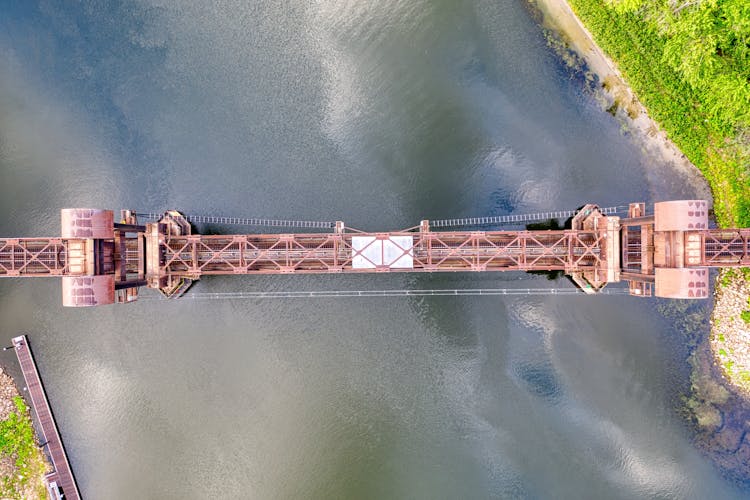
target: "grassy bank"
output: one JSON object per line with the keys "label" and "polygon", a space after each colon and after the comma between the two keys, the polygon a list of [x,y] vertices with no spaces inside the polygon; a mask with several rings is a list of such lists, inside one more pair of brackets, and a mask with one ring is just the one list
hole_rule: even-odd
{"label": "grassy bank", "polygon": [[703,173],[712,188],[717,219],[721,226],[750,226],[750,51],[750,4],[744,6],[745,0],[726,0],[719,6],[710,7],[710,2],[672,2],[668,0],[567,0],[572,8],[592,34],[597,44],[615,61],[626,80],[654,120],[662,127],[669,137]]}
{"label": "grassy bank", "polygon": [[0,486],[0,497],[5,498],[22,499],[46,498],[46,491],[43,481],[43,477],[46,472],[47,466],[45,459],[41,451],[37,446],[28,408],[20,396],[14,396],[13,400],[14,410],[10,412],[6,418],[0,421],[0,470],[2,474],[2,482]]}

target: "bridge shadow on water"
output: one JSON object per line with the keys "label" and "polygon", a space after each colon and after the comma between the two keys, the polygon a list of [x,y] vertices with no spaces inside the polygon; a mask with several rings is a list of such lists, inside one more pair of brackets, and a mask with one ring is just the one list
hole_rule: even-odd
{"label": "bridge shadow on water", "polygon": [[[426,288],[431,289],[443,288],[450,289],[459,288],[463,285],[468,288],[491,288],[500,286],[504,288],[525,287],[532,283],[540,283],[536,276],[545,277],[547,281],[558,281],[565,279],[565,284],[560,283],[559,288],[578,287],[561,269],[552,271],[529,271],[523,272],[513,271],[506,273],[438,273],[414,274],[411,286],[416,289]],[[415,297],[415,307],[424,321],[428,321],[432,327],[438,328],[454,343],[466,347],[476,340],[466,333],[467,318],[462,317],[466,314],[460,302],[456,298],[434,297]],[[550,230],[562,230],[571,228],[572,217],[563,222],[557,219],[550,219],[525,225],[526,229],[531,231]],[[499,228],[481,228],[491,230],[509,229],[507,227]],[[547,393],[546,389],[540,392]]]}

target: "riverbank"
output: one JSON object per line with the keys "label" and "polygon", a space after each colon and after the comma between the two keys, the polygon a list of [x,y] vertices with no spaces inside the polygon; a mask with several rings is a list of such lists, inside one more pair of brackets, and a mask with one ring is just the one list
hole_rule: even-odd
{"label": "riverbank", "polygon": [[[649,128],[662,131],[658,139],[673,143],[669,148],[683,153],[700,171],[712,188],[716,221],[723,227],[748,227],[750,223],[750,110],[750,88],[746,81],[750,76],[750,56],[743,53],[733,59],[730,53],[737,44],[723,39],[750,37],[750,33],[734,33],[732,24],[724,20],[725,26],[716,27],[723,16],[744,15],[700,3],[677,14],[659,11],[659,0],[612,2],[604,0],[536,0],[548,19],[572,48],[581,54],[590,68],[598,74],[605,90],[615,96],[616,104],[625,107],[636,129]],[[703,59],[695,61],[675,51],[691,48],[706,50]],[[693,27],[689,22],[701,20],[700,16],[715,19],[707,26]],[[698,47],[698,43],[714,43],[708,47]],[[700,36],[711,39],[704,42]],[[610,80],[617,80],[611,87]],[[568,28],[577,25],[578,30]]]}
{"label": "riverbank", "polygon": [[[720,227],[747,226],[750,222],[747,205],[750,198],[750,185],[746,166],[750,160],[750,148],[746,147],[746,132],[737,132],[732,137],[726,123],[715,123],[707,113],[700,111],[700,100],[679,82],[679,75],[655,59],[656,55],[651,54],[651,61],[643,55],[654,50],[653,38],[659,38],[645,26],[638,26],[636,16],[611,11],[602,0],[530,0],[541,12],[544,26],[558,35],[565,47],[579,56],[587,68],[600,82],[607,110],[622,120],[649,157],[655,159],[658,164],[671,163],[679,172],[692,177],[700,187],[706,184],[694,178],[701,175],[707,180],[713,194],[715,216]],[[743,312],[750,321],[750,285],[744,272],[722,273],[716,287],[715,310],[712,316],[712,350],[716,363],[733,389],[750,401],[750,347],[748,343],[748,322],[741,319]],[[624,58],[627,67],[626,76],[595,41]],[[633,87],[648,97],[649,110],[639,99]],[[580,19],[579,14],[595,32],[591,33]],[[706,199],[712,194],[703,187]],[[659,99],[653,96],[658,93],[663,94]],[[626,80],[632,73],[638,76]],[[721,293],[725,287],[731,293]],[[631,88],[631,80],[637,84]]]}
{"label": "riverbank", "polygon": [[[750,223],[750,183],[747,166],[750,162],[750,127],[739,118],[735,121],[730,113],[708,112],[718,100],[700,94],[681,74],[665,62],[662,53],[667,43],[654,26],[638,17],[644,13],[615,9],[603,0],[530,0],[541,12],[544,26],[559,37],[562,51],[569,50],[582,59],[582,66],[591,73],[586,79],[599,82],[604,108],[618,118],[650,157],[659,165],[670,163],[680,172],[691,176],[702,175],[710,186],[713,197],[716,220],[721,227],[747,227]],[[698,445],[730,476],[742,482],[747,480],[746,464],[750,450],[750,444],[744,443],[750,399],[750,282],[747,271],[724,270],[717,279],[710,335],[701,337],[689,360],[692,368],[691,393],[686,399],[686,409],[696,426]],[[616,65],[607,54],[618,60]],[[572,57],[563,54],[568,63]]]}
{"label": "riverbank", "polygon": [[7,499],[42,500],[48,497],[43,477],[51,468],[37,443],[28,407],[24,402],[12,378],[0,369],[0,498]]}
{"label": "riverbank", "polygon": [[[691,185],[697,186],[701,196],[710,200],[710,188],[698,169],[669,138],[666,133],[651,117],[646,108],[639,100],[612,59],[607,56],[595,42],[594,38],[574,12],[566,0],[529,0],[541,13],[543,26],[559,37],[563,45],[562,50],[569,50],[586,66],[587,78],[598,80],[602,91],[596,96],[602,100],[602,107],[626,125],[629,132],[648,157],[653,158],[661,164],[671,164],[676,172],[689,178]],[[569,56],[564,58],[572,67],[580,64]]]}

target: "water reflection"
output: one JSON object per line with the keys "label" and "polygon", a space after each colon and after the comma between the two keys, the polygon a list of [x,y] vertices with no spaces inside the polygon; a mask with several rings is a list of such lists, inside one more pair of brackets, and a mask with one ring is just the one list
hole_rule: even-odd
{"label": "water reflection", "polygon": [[[381,230],[412,225],[421,219],[566,209],[590,201],[604,204],[648,198],[647,161],[605,113],[585,98],[550,51],[522,3],[510,1],[418,2],[184,2],[169,4],[144,0],[125,4],[30,2],[13,5],[0,20],[0,143],[2,234],[57,234],[56,211],[63,206],[97,206],[298,219],[342,219],[355,228]],[[20,328],[31,334],[55,409],[84,495],[96,498],[166,498],[187,490],[196,497],[442,498],[538,497],[731,496],[734,491],[694,449],[681,422],[673,418],[671,393],[685,378],[669,369],[676,356],[665,344],[658,313],[646,303],[627,298],[461,298],[161,303],[154,301],[88,311],[61,310],[57,282],[0,282],[0,311],[9,338]],[[363,288],[482,288],[540,277],[511,275],[223,277],[198,283],[203,291]]]}

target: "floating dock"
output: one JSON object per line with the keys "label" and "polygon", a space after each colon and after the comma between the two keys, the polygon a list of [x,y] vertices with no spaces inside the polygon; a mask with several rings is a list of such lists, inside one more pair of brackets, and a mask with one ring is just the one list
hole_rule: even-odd
{"label": "floating dock", "polygon": [[13,344],[22,372],[33,410],[41,429],[42,436],[53,466],[53,471],[45,476],[48,482],[50,495],[55,500],[63,499],[70,500],[77,500],[81,498],[51,410],[26,336],[22,335],[12,339]]}

